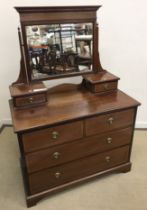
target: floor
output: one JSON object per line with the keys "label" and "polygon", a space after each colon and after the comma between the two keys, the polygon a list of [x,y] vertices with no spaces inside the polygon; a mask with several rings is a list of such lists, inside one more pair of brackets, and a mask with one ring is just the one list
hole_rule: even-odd
{"label": "floor", "polygon": [[[134,143],[131,158],[133,165],[131,172],[124,174],[123,173],[106,176],[87,183],[47,198],[41,201],[35,206],[30,209],[37,210],[147,210],[147,131],[135,131]],[[22,179],[19,162],[19,151],[16,136],[13,132],[12,127],[6,127],[0,135],[0,210],[22,210],[26,209],[25,197],[23,187]]]}

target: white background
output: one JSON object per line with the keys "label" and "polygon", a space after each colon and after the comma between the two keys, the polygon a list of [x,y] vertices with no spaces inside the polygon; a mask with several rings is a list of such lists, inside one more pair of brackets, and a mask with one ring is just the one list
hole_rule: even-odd
{"label": "white background", "polygon": [[[0,125],[3,123],[10,123],[11,118],[8,104],[8,100],[10,97],[8,86],[17,79],[19,72],[20,55],[17,31],[17,27],[19,26],[19,17],[17,12],[12,8],[15,6],[40,6],[86,5],[95,5],[99,4],[103,6],[98,13],[98,21],[100,29],[99,49],[100,53],[100,57],[103,68],[115,74],[121,78],[119,82],[119,88],[134,97],[142,103],[142,105],[139,109],[137,117],[137,127],[143,128],[147,127],[147,14],[146,10],[147,6],[147,0],[102,0],[98,1],[94,0],[59,0],[20,0],[6,0],[4,1],[0,1]],[[54,80],[52,81],[48,81],[48,85],[55,85],[59,82],[63,83],[63,80]],[[75,82],[81,79],[74,77],[71,79],[66,79],[66,82],[70,81]]]}

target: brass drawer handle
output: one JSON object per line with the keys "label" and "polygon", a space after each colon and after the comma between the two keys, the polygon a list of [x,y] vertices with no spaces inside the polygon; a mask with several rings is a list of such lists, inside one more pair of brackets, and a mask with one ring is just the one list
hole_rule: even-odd
{"label": "brass drawer handle", "polygon": [[55,175],[55,176],[57,179],[60,178],[61,174],[60,172],[56,172]]}
{"label": "brass drawer handle", "polygon": [[107,118],[109,119],[107,120],[110,125],[113,124],[114,118],[113,117],[109,117],[111,118]]}
{"label": "brass drawer handle", "polygon": [[54,152],[53,155],[54,160],[55,159],[59,159],[60,155],[60,153],[58,152]]}
{"label": "brass drawer handle", "polygon": [[29,100],[30,103],[33,103],[34,98],[32,97],[30,97]]}
{"label": "brass drawer handle", "polygon": [[110,144],[112,143],[112,138],[110,137],[108,137],[106,141],[109,145]]}
{"label": "brass drawer handle", "polygon": [[105,159],[108,164],[111,160],[111,157],[110,156],[106,156]]}
{"label": "brass drawer handle", "polygon": [[60,134],[56,131],[53,131],[52,134],[52,139],[56,139],[54,140],[58,139],[59,135]]}

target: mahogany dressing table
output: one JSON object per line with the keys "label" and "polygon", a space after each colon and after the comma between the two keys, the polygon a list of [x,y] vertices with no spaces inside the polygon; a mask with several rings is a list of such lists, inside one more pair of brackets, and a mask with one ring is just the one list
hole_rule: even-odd
{"label": "mahogany dressing table", "polygon": [[[27,207],[30,207],[46,196],[55,192],[86,181],[111,172],[128,172],[131,168],[131,164],[130,160],[135,122],[137,109],[139,102],[130,97],[117,88],[119,78],[103,69],[100,63],[98,47],[98,29],[96,13],[100,6],[75,6],[73,7],[15,7],[20,16],[21,28],[18,30],[21,54],[20,73],[18,80],[10,86],[10,91],[11,95],[10,106],[14,130],[18,137],[21,159],[20,157],[26,196]],[[74,76],[75,80],[80,74],[83,78],[82,83],[78,85],[72,84],[63,84],[49,89],[44,85],[43,81],[47,80]],[[90,40],[89,45],[84,39]]]}

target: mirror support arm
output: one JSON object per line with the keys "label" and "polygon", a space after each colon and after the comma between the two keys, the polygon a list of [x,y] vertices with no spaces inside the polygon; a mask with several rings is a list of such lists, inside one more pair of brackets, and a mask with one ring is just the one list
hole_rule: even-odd
{"label": "mirror support arm", "polygon": [[95,67],[94,72],[96,73],[100,71],[103,71],[104,70],[101,65],[99,54],[99,28],[97,22],[95,25],[94,31],[95,29],[95,35],[96,37],[95,42],[96,50],[95,48],[94,62],[94,69]]}
{"label": "mirror support arm", "polygon": [[20,63],[20,71],[17,81],[12,84],[29,84],[28,74],[27,73],[25,60],[24,55],[24,46],[22,40],[21,32],[19,26],[18,28],[18,35],[19,39],[20,51],[21,58]]}

